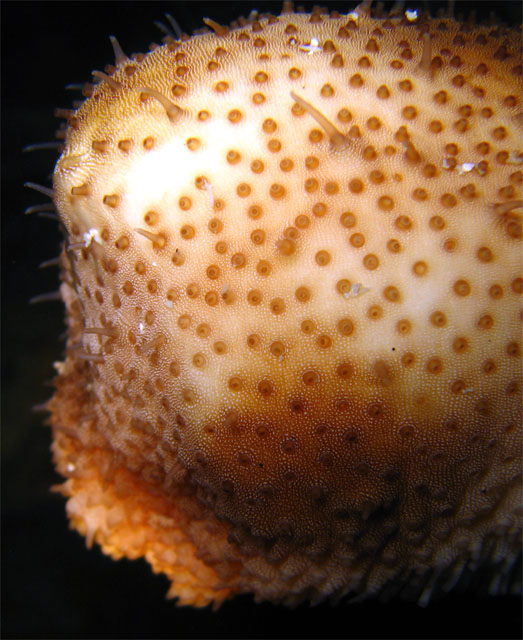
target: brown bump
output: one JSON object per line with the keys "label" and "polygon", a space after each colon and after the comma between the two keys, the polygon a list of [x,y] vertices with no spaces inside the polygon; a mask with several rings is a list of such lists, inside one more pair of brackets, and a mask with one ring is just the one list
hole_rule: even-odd
{"label": "brown bump", "polygon": [[392,253],[399,253],[401,250],[401,245],[399,241],[395,239],[390,239],[387,243],[387,249]]}
{"label": "brown bump", "polygon": [[208,228],[210,232],[216,234],[222,231],[223,227],[223,223],[220,219],[216,218],[212,218],[209,222],[208,224]]}
{"label": "brown bump", "polygon": [[415,361],[415,356],[412,352],[407,352],[402,356],[401,361],[403,366],[406,367],[410,367],[414,365]]}
{"label": "brown bump", "polygon": [[296,244],[294,240],[290,238],[285,238],[278,241],[277,244],[277,248],[280,254],[286,256],[290,256],[295,252],[296,248]]}
{"label": "brown bump", "polygon": [[512,291],[516,294],[520,294],[523,293],[523,278],[519,277],[513,280],[511,284]]}
{"label": "brown bump", "polygon": [[256,306],[260,304],[262,300],[262,295],[260,291],[261,290],[253,289],[248,292],[247,296],[247,300],[250,305]]}
{"label": "brown bump", "polygon": [[342,295],[348,294],[352,291],[352,286],[351,282],[347,279],[340,279],[336,284],[336,290]]}
{"label": "brown bump", "polygon": [[275,315],[279,315],[285,311],[285,304],[283,299],[281,298],[274,298],[270,303],[269,307],[270,307],[271,312]]}
{"label": "brown bump", "polygon": [[504,295],[502,286],[498,284],[493,284],[489,289],[489,295],[494,299],[501,299]]}
{"label": "brown bump", "polygon": [[397,217],[394,222],[395,226],[398,230],[405,231],[409,231],[412,227],[412,223],[411,219],[407,216],[406,215],[402,215],[398,217]]}
{"label": "brown bump", "polygon": [[295,222],[296,227],[300,229],[305,229],[309,227],[310,223],[310,221],[309,217],[303,214],[301,214],[296,217]]}
{"label": "brown bump", "polygon": [[400,299],[400,293],[398,289],[396,287],[392,286],[388,286],[384,289],[383,294],[386,299],[391,302],[398,302]]}
{"label": "brown bump", "polygon": [[315,325],[313,321],[309,319],[304,319],[301,323],[300,327],[301,331],[307,335],[311,335],[315,330]]}
{"label": "brown bump", "polygon": [[302,376],[302,380],[304,384],[308,386],[312,386],[319,383],[320,380],[319,375],[316,371],[312,370],[307,370],[309,371],[304,372]]}
{"label": "brown bump", "polygon": [[351,112],[347,109],[346,108],[342,108],[342,109],[338,111],[337,118],[342,122],[347,123],[351,121],[352,120],[352,116]]}
{"label": "brown bump", "polygon": [[127,249],[129,246],[129,240],[127,236],[121,236],[115,243],[115,247],[118,249],[123,250]]}
{"label": "brown bump", "polygon": [[381,99],[388,99],[390,96],[390,92],[386,85],[381,85],[378,89],[376,93],[377,97]]}
{"label": "brown bump", "polygon": [[495,363],[492,359],[488,359],[483,363],[481,368],[482,372],[488,375],[492,374],[496,371],[497,367]]}
{"label": "brown bump", "polygon": [[284,355],[285,351],[285,346],[282,342],[278,341],[274,341],[276,342],[271,343],[269,349],[272,355],[273,355],[278,358],[280,358]]}
{"label": "brown bump", "polygon": [[261,339],[259,335],[255,334],[250,334],[247,338],[247,345],[251,348],[256,348],[260,345],[261,341]]}
{"label": "brown bump", "polygon": [[356,223],[356,219],[354,215],[350,212],[346,212],[341,214],[340,218],[340,222],[343,227],[348,228],[354,227]]}
{"label": "brown bump", "polygon": [[242,253],[235,253],[231,258],[231,265],[235,268],[243,268],[246,264],[246,256]]}
{"label": "brown bump", "polygon": [[119,196],[114,194],[110,195],[105,195],[103,198],[103,203],[108,206],[112,208],[116,208],[118,206],[119,200]]}
{"label": "brown bump", "polygon": [[386,211],[391,211],[394,207],[394,203],[393,199],[389,196],[381,196],[378,200],[378,206],[381,210]]}
{"label": "brown bump", "polygon": [[237,392],[241,391],[243,385],[242,381],[238,376],[234,376],[229,379],[228,383],[228,387],[231,391],[236,393]]}
{"label": "brown bump", "polygon": [[218,278],[220,274],[220,270],[218,266],[213,264],[207,268],[206,273],[208,278],[212,279],[216,279]]}
{"label": "brown bump", "polygon": [[215,306],[217,305],[219,301],[219,297],[216,291],[210,291],[206,293],[204,298],[206,303],[210,306]]}
{"label": "brown bump", "polygon": [[250,195],[251,191],[251,187],[246,183],[242,183],[237,186],[236,191],[239,197],[244,198],[248,197]]}
{"label": "brown bump", "polygon": [[399,320],[396,326],[397,330],[400,334],[405,335],[409,333],[411,329],[411,325],[410,321],[406,319],[401,319],[403,320]]}
{"label": "brown bump", "polygon": [[320,266],[326,266],[331,260],[331,256],[329,252],[325,250],[320,250],[322,251],[318,251],[315,255],[315,259],[316,263]]}
{"label": "brown bump", "polygon": [[432,374],[440,374],[443,369],[443,364],[439,357],[432,357],[427,361],[426,366],[427,371]]}
{"label": "brown bump", "polygon": [[192,203],[191,199],[185,196],[184,196],[180,198],[178,202],[180,209],[184,210],[188,210],[192,207]]}
{"label": "brown bump", "polygon": [[[270,397],[274,392],[274,386],[270,381],[266,380],[261,380],[258,384],[257,388],[259,393],[264,397]],[[260,437],[265,437],[263,436],[259,426],[257,432]]]}
{"label": "brown bump", "polygon": [[423,261],[419,261],[414,264],[412,268],[413,272],[416,276],[421,276],[419,277],[426,275],[428,271],[428,265]]}
{"label": "brown bump", "polygon": [[351,378],[354,372],[352,365],[344,362],[339,364],[336,369],[337,376],[344,380],[347,380]]}
{"label": "brown bump", "polygon": [[452,252],[456,249],[457,243],[456,239],[450,238],[443,243],[443,249],[448,252]]}
{"label": "brown bump", "polygon": [[340,334],[344,336],[348,336],[353,334],[354,330],[354,324],[349,318],[343,318],[338,321],[337,328]]}
{"label": "brown bump", "polygon": [[323,349],[327,349],[331,347],[332,343],[332,339],[328,335],[324,334],[322,334],[317,337],[316,342],[319,348]]}
{"label": "brown bump", "polygon": [[188,240],[192,239],[195,235],[195,229],[192,225],[186,224],[188,225],[183,225],[180,230],[180,235],[183,239]]}
{"label": "brown bump", "polygon": [[464,297],[469,295],[471,290],[469,283],[465,280],[459,280],[454,283],[453,288],[454,292],[458,295]]}
{"label": "brown bump", "polygon": [[382,318],[383,316],[383,310],[381,306],[377,305],[371,305],[367,311],[367,317],[372,320],[377,320]]}
{"label": "brown bump", "polygon": [[256,269],[259,275],[264,276],[264,277],[270,275],[272,269],[271,265],[268,261],[264,260],[260,260],[257,265]]}
{"label": "brown bump", "polygon": [[286,191],[284,187],[282,185],[278,184],[272,184],[270,188],[269,193],[272,198],[276,200],[282,199],[285,195]]}
{"label": "brown bump", "polygon": [[446,326],[447,324],[447,320],[446,316],[443,312],[439,311],[434,311],[430,316],[430,321],[435,327],[442,328]]}
{"label": "brown bump", "polygon": [[507,355],[511,357],[519,357],[520,355],[520,347],[518,343],[516,342],[511,342],[507,344],[506,351]]}
{"label": "brown bump", "polygon": [[457,202],[457,198],[452,194],[446,193],[441,196],[440,201],[443,206],[449,208],[456,206]]}
{"label": "brown bump", "polygon": [[457,395],[462,393],[466,387],[465,381],[461,379],[457,379],[452,382],[451,387],[451,392]]}
{"label": "brown bump", "polygon": [[309,288],[304,286],[297,288],[295,292],[296,299],[300,302],[304,303],[309,301],[311,297],[311,293]]}
{"label": "brown bump", "polygon": [[485,314],[480,317],[477,324],[480,329],[486,330],[491,329],[494,324],[494,321],[491,315],[487,314]]}
{"label": "brown bump", "polygon": [[289,172],[293,169],[294,165],[293,161],[289,158],[286,158],[282,159],[279,165],[281,170],[285,172]]}
{"label": "brown bump", "polygon": [[452,345],[455,352],[459,353],[463,353],[468,350],[468,341],[466,338],[462,337],[459,337],[455,338]]}
{"label": "brown bump", "polygon": [[436,166],[432,164],[425,164],[422,170],[423,175],[427,178],[431,178],[436,176],[438,175],[438,171]]}
{"label": "brown bump", "polygon": [[366,269],[371,270],[375,270],[379,265],[379,260],[377,256],[373,254],[368,254],[364,257],[363,262],[363,264]]}
{"label": "brown bump", "polygon": [[239,163],[241,159],[241,154],[235,150],[229,150],[226,155],[226,160],[229,164],[234,165]]}
{"label": "brown bump", "polygon": [[351,192],[356,194],[362,192],[364,188],[364,186],[363,182],[359,179],[355,178],[356,179],[352,179],[349,183],[349,188]]}
{"label": "brown bump", "polygon": [[350,237],[349,241],[353,247],[358,248],[362,247],[365,243],[365,237],[363,234],[359,233],[355,233],[350,236]]}

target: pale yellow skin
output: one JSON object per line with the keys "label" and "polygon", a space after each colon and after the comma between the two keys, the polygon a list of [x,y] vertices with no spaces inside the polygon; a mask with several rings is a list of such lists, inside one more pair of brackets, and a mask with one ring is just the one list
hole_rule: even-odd
{"label": "pale yellow skin", "polygon": [[54,451],[72,524],[114,558],[143,556],[173,581],[169,594],[183,604],[217,604],[235,593],[252,592],[257,598],[290,603],[348,595],[360,597],[410,588],[406,595],[423,600],[461,580],[462,571],[490,566],[491,592],[499,593],[520,549],[521,439],[521,79],[517,33],[482,26],[463,32],[453,20],[372,19],[361,6],[356,17],[287,14],[224,33],[209,33],[156,49],[140,61],[124,59],[75,114],[54,177],[55,202],[66,230],[62,293],[68,311],[69,341],[50,406],[55,437]]}

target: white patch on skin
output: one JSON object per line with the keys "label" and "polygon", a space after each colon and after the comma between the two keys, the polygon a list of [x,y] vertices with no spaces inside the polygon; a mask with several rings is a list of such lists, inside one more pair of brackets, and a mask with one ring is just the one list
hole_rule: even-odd
{"label": "white patch on skin", "polygon": [[139,333],[142,334],[143,334],[144,330],[145,327],[143,322],[140,322],[138,325]]}
{"label": "white patch on skin", "polygon": [[[143,212],[151,207],[151,193],[155,193],[157,202],[167,198],[177,217],[177,200],[187,192],[187,181],[192,182],[197,176],[205,175],[209,184],[220,184],[220,188],[227,188],[219,171],[228,150],[242,140],[251,140],[250,150],[253,156],[264,153],[263,141],[260,137],[256,121],[244,118],[231,137],[224,135],[226,127],[219,119],[206,123],[205,134],[201,136],[202,146],[197,153],[190,151],[186,146],[181,134],[174,129],[172,136],[156,149],[135,158],[124,174],[115,176],[106,187],[107,192],[118,192],[122,194],[121,209],[129,226],[138,227],[142,224]],[[213,144],[205,144],[206,140],[211,140]]]}
{"label": "white patch on skin", "polygon": [[406,10],[405,12],[405,16],[409,22],[413,22],[417,20],[418,18],[418,11],[416,10]]}

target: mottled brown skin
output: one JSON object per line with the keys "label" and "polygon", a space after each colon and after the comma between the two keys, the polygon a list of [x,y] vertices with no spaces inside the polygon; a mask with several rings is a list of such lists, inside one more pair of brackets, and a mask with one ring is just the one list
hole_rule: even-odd
{"label": "mottled brown skin", "polygon": [[461,581],[472,570],[487,568],[492,594],[503,591],[520,549],[521,506],[521,75],[518,34],[503,28],[461,25],[450,19],[370,18],[367,6],[358,7],[359,18],[318,13],[261,18],[230,31],[211,23],[215,32],[168,44],[136,59],[120,58],[69,122],[65,148],[54,173],[55,202],[65,228],[61,292],[67,308],[68,336],[66,361],[57,365],[56,393],[50,403],[57,470],[67,478],[62,488],[72,525],[114,558],[143,556],[173,581],[169,594],[185,605],[218,604],[235,593],[252,592],[257,599],[294,603],[334,597],[402,594],[423,601]]}

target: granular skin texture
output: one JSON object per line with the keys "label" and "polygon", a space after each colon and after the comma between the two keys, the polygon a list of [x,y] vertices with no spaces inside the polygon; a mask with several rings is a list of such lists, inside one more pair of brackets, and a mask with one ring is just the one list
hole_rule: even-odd
{"label": "granular skin texture", "polygon": [[401,596],[423,602],[481,573],[493,594],[519,588],[513,578],[521,549],[521,162],[521,62],[519,33],[501,26],[461,24],[448,17],[373,16],[366,2],[347,15],[320,12],[253,17],[228,28],[208,20],[208,33],[171,38],[148,54],[129,58],[115,45],[116,62],[84,89],[88,99],[69,116],[63,151],[54,173],[54,199],[64,230],[61,294],[66,307],[68,338],[50,406],[54,454],[72,526],[114,559],[142,557],[171,580],[169,595],[185,606],[217,605],[239,592],[290,605],[327,599]]}

